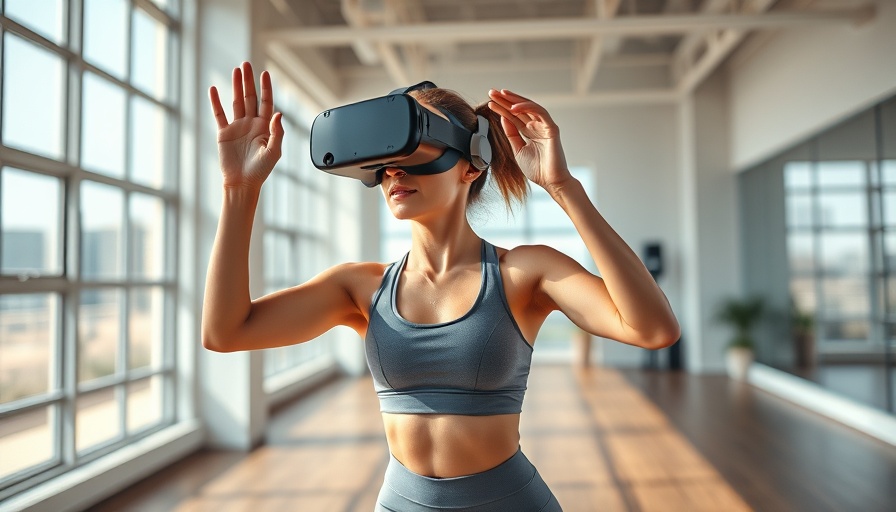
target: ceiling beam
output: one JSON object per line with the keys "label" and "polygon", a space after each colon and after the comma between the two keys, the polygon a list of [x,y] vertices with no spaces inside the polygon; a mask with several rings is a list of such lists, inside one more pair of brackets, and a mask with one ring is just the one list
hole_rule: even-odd
{"label": "ceiling beam", "polygon": [[529,20],[416,24],[401,26],[363,27],[302,27],[298,29],[264,31],[260,36],[264,40],[275,40],[286,44],[300,46],[344,46],[359,40],[393,43],[423,42],[430,43],[523,40],[565,39],[603,34],[644,35],[682,34],[696,30],[741,29],[767,29],[857,23],[867,20],[875,11],[875,4],[866,4],[858,7],[790,12],[777,11],[761,14],[748,14],[632,16],[607,20],[572,18],[548,20]]}
{"label": "ceiling beam", "polygon": [[277,42],[269,42],[265,47],[267,55],[303,90],[320,106],[329,105],[335,105],[339,103],[338,86],[338,80],[331,68],[329,68],[323,60],[309,59],[310,55],[306,55],[302,58],[284,44]]}
{"label": "ceiling beam", "polygon": [[[576,74],[574,78],[575,93],[579,94],[584,94],[589,90],[599,67],[603,53],[604,47],[604,35],[599,34],[594,36],[587,44],[584,54],[579,66],[574,67]],[[621,4],[621,0],[593,0],[596,12],[597,18],[603,20],[615,18]]]}
{"label": "ceiling beam", "polygon": [[671,89],[626,89],[624,90],[594,92],[582,95],[576,94],[554,94],[546,93],[537,95],[539,104],[549,107],[557,107],[606,106],[660,104],[675,104],[680,100],[676,91]]}

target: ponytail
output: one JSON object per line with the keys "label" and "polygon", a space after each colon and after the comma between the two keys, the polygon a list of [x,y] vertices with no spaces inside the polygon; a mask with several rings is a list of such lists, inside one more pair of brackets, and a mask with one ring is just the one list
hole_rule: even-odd
{"label": "ponytail", "polygon": [[488,170],[484,172],[472,183],[468,198],[468,204],[472,204],[478,200],[487,178],[486,174],[489,169],[507,207],[511,208],[514,202],[523,203],[528,195],[528,180],[518,165],[512,148],[502,126],[500,115],[490,109],[487,102],[476,106],[474,113],[487,119],[489,124],[488,138],[492,151],[492,157]]}
{"label": "ponytail", "polygon": [[492,154],[490,164],[471,185],[467,201],[468,206],[478,201],[488,178],[489,171],[492,171],[494,181],[503,198],[507,208],[511,209],[515,202],[523,203],[528,195],[528,180],[518,165],[512,148],[502,127],[500,115],[489,109],[487,102],[473,108],[455,92],[446,89],[436,88],[435,89],[417,90],[411,93],[417,100],[450,112],[469,130],[475,132],[478,128],[477,115],[484,117],[489,123],[488,139],[491,146]]}

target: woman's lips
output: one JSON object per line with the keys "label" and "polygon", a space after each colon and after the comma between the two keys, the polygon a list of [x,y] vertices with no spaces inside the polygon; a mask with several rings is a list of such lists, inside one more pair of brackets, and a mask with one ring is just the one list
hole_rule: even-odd
{"label": "woman's lips", "polygon": [[390,197],[397,199],[401,199],[408,196],[417,190],[405,187],[401,187],[395,186],[390,191]]}

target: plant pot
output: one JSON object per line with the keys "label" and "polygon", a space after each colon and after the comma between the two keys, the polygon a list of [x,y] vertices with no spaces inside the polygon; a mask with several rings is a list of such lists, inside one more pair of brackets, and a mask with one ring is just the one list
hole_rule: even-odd
{"label": "plant pot", "polygon": [[754,359],[754,357],[752,349],[743,347],[730,347],[726,354],[726,366],[729,377],[735,380],[744,381],[747,379],[748,371]]}

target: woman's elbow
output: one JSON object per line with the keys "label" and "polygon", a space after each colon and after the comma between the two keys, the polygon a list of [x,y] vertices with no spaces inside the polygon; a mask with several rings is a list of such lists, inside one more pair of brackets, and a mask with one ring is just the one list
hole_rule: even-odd
{"label": "woman's elbow", "polygon": [[234,352],[239,350],[238,345],[229,337],[203,330],[201,338],[202,346],[207,350],[215,352],[224,353]]}
{"label": "woman's elbow", "polygon": [[646,341],[645,348],[656,350],[667,348],[673,345],[680,339],[681,333],[680,328],[677,322],[674,323],[658,331]]}

